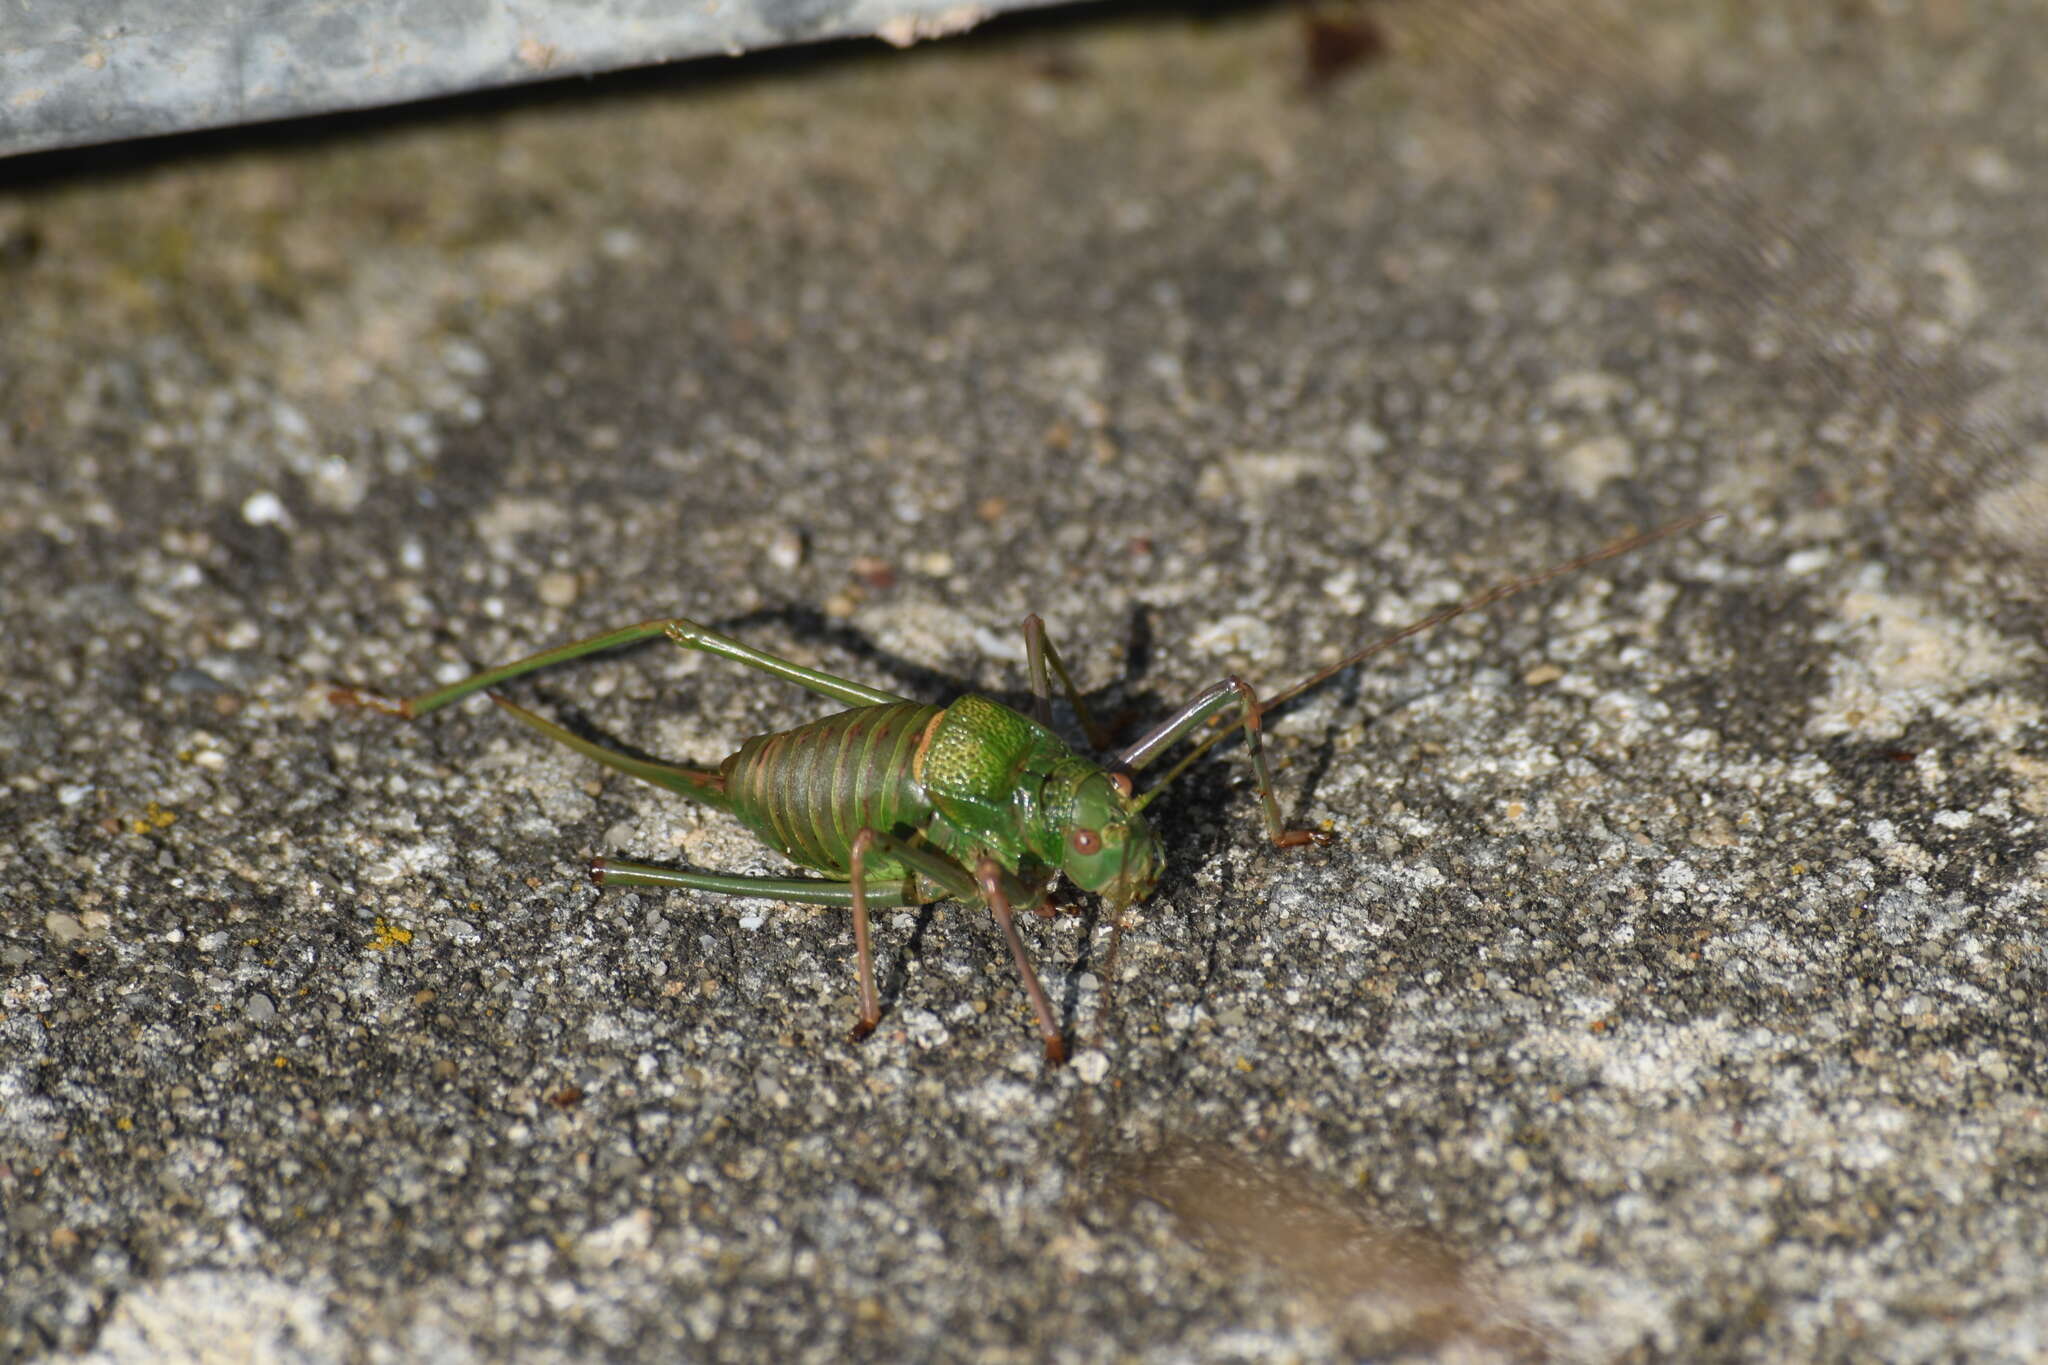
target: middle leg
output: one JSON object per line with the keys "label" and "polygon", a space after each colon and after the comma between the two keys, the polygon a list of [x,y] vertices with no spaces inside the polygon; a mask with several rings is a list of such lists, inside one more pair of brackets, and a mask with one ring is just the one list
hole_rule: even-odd
{"label": "middle leg", "polygon": [[896,859],[912,879],[927,879],[961,901],[982,900],[996,917],[1031,1005],[1044,1044],[1047,1063],[1057,1065],[1065,1060],[1065,1047],[1052,1010],[1015,923],[1012,902],[1036,898],[1034,892],[985,855],[972,873],[936,850],[864,827],[853,840],[850,879],[852,889],[858,968],[861,979],[861,1014],[853,1032],[855,1040],[867,1036],[879,1022],[880,1010],[874,988],[865,887],[867,858],[885,854]]}
{"label": "middle leg", "polygon": [[[1118,769],[1135,771],[1148,765],[1178,741],[1211,720],[1235,709],[1250,757],[1268,831],[1275,847],[1288,847],[1330,843],[1331,836],[1324,832],[1288,828],[1282,818],[1263,750],[1261,721],[1262,707],[1253,688],[1234,676],[1211,686],[1115,757]],[[1201,739],[1189,753],[1134,803],[1141,810],[1213,745],[1231,733],[1226,726]]]}

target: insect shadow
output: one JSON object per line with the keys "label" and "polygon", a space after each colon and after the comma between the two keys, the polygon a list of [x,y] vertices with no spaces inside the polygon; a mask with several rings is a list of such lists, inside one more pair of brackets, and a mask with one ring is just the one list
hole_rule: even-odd
{"label": "insect shadow", "polygon": [[[831,618],[815,608],[792,604],[763,608],[717,621],[713,628],[726,633],[745,632],[760,626],[777,625],[810,644],[829,646],[907,685],[909,690],[940,704],[975,691],[1016,709],[1029,709],[1034,695],[1025,687],[981,684],[910,659],[876,644],[866,633]],[[1156,648],[1150,608],[1135,603],[1127,616],[1119,677],[1080,692],[1083,702],[1104,718],[1104,728],[1113,742],[1123,738],[1166,706],[1161,694],[1138,685],[1150,669]],[[1004,665],[1003,677],[1011,677],[1013,666]]]}

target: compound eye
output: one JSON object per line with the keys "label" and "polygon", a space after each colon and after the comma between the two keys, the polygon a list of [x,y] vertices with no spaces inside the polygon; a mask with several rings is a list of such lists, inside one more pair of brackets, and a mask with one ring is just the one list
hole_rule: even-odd
{"label": "compound eye", "polygon": [[1131,779],[1127,774],[1119,772],[1108,773],[1110,783],[1126,801],[1132,797],[1134,789]]}
{"label": "compound eye", "polygon": [[1068,840],[1071,849],[1077,854],[1084,856],[1092,855],[1101,851],[1102,843],[1100,835],[1092,829],[1078,828],[1069,831]]}

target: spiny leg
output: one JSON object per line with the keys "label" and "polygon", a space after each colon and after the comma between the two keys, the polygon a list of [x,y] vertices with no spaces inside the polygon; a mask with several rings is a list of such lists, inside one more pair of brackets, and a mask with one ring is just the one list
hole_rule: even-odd
{"label": "spiny leg", "polygon": [[1042,619],[1033,612],[1020,624],[1025,638],[1028,672],[1034,699],[1035,718],[1050,729],[1051,723],[1050,691],[1047,673],[1048,662],[1057,676],[1093,748],[1098,752],[1108,749],[1108,736],[1097,724],[1057,651],[1047,636]]}
{"label": "spiny leg", "polygon": [[[592,881],[601,887],[623,886],[689,890],[849,909],[855,903],[851,884],[815,878],[788,878],[696,872],[600,857],[592,859],[589,871]],[[921,903],[907,886],[873,889],[866,898],[873,904],[886,908]]]}
{"label": "spiny leg", "polygon": [[329,694],[336,703],[368,707],[409,718],[425,715],[470,695],[558,663],[663,636],[682,647],[709,653],[773,675],[850,706],[884,704],[905,700],[899,696],[800,665],[746,645],[685,618],[666,618],[642,622],[565,644],[477,674],[453,684],[397,702],[358,689],[336,688]]}
{"label": "spiny leg", "polygon": [[914,876],[925,876],[960,900],[972,900],[978,896],[991,909],[1003,933],[1035,1015],[1049,1064],[1058,1065],[1065,1060],[1065,1048],[1052,1010],[1014,922],[1012,898],[1022,899],[1032,894],[1030,889],[1005,872],[993,859],[983,856],[971,876],[957,863],[931,849],[864,827],[853,840],[851,883],[855,892],[854,917],[863,993],[862,1017],[854,1032],[855,1039],[866,1036],[879,1020],[879,1009],[873,998],[872,967],[866,944],[866,912],[864,902],[864,859],[871,854],[895,857]]}
{"label": "spiny leg", "polygon": [[862,1013],[851,1037],[855,1042],[869,1034],[879,1021],[879,1003],[874,987],[868,929],[868,905],[895,907],[918,902],[913,879],[869,893],[864,884],[863,839],[874,831],[864,829],[853,845],[853,879],[849,884],[804,878],[777,878],[690,872],[596,857],[590,865],[590,877],[598,886],[645,886],[759,897],[793,903],[825,905],[853,909]]}
{"label": "spiny leg", "polygon": [[[1254,689],[1233,676],[1211,686],[1116,757],[1118,767],[1135,771],[1148,765],[1179,740],[1212,719],[1235,709],[1246,741],[1269,834],[1276,847],[1295,847],[1311,844],[1327,844],[1332,837],[1324,832],[1286,828],[1274,791],[1263,750],[1261,721],[1262,709]],[[1134,803],[1141,810],[1214,743],[1228,732],[1227,728],[1202,742],[1164,777]]]}
{"label": "spiny leg", "polygon": [[865,686],[821,670],[809,668],[749,646],[681,617],[666,622],[648,622],[681,648],[706,652],[759,670],[851,707],[883,705],[910,700],[897,694]]}
{"label": "spiny leg", "polygon": [[691,768],[637,758],[586,739],[494,693],[488,693],[490,699],[514,718],[544,735],[610,768],[719,809],[729,809],[722,774],[715,770]]}
{"label": "spiny leg", "polygon": [[1034,1011],[1045,1047],[1045,1059],[1048,1065],[1061,1065],[1065,1059],[1064,1043],[1049,1002],[1039,981],[1017,928],[1004,883],[1008,880],[999,865],[984,856],[978,863],[976,878],[982,897],[998,921]]}
{"label": "spiny leg", "polygon": [[[867,1037],[880,1022],[879,996],[875,986],[868,907],[871,899],[866,889],[868,857],[873,856],[895,857],[911,875],[906,878],[906,886],[912,885],[920,873],[957,899],[971,899],[977,890],[974,880],[961,867],[941,855],[865,825],[856,834],[849,848],[850,888],[856,946],[860,1012],[851,1036],[855,1042]],[[884,906],[892,902],[876,898]],[[910,903],[900,898],[894,904]]]}
{"label": "spiny leg", "polygon": [[859,1013],[850,1037],[855,1041],[863,1040],[878,1026],[880,1019],[879,997],[874,982],[868,899],[866,893],[866,859],[881,837],[873,828],[863,826],[851,843],[849,857],[853,928],[856,948],[856,965],[859,999]]}

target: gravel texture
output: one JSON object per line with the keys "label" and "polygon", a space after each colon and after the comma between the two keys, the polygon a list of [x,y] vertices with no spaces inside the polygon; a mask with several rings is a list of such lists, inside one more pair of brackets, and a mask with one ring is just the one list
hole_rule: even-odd
{"label": "gravel texture", "polygon": [[[1574,5],[1071,12],[905,53],[829,49],[379,118],[0,166],[0,612],[0,1356],[136,1361],[683,1360],[2033,1360],[2048,1347],[2048,1125],[2041,1012],[2048,857],[2045,414],[2048,29],[2029,6],[1664,7],[1623,21]],[[475,703],[411,724],[329,703],[335,682],[401,693],[603,627],[680,612],[860,681],[927,699],[1023,693],[1019,618],[1040,611],[1095,702],[1130,730],[1227,672],[1273,686],[1485,584],[1712,505],[1726,517],[1433,632],[1269,719],[1283,809],[1341,836],[1329,849],[1265,848],[1241,749],[1219,750],[1152,807],[1171,869],[1121,938],[1094,908],[1025,929],[1079,1057],[1048,1072],[989,916],[958,904],[880,916],[885,1023],[854,1047],[852,940],[843,912],[589,886],[593,853],[742,872],[780,869],[730,821],[598,769]],[[658,646],[586,661],[515,686],[522,703],[664,758],[703,762],[826,708],[769,678]]]}

